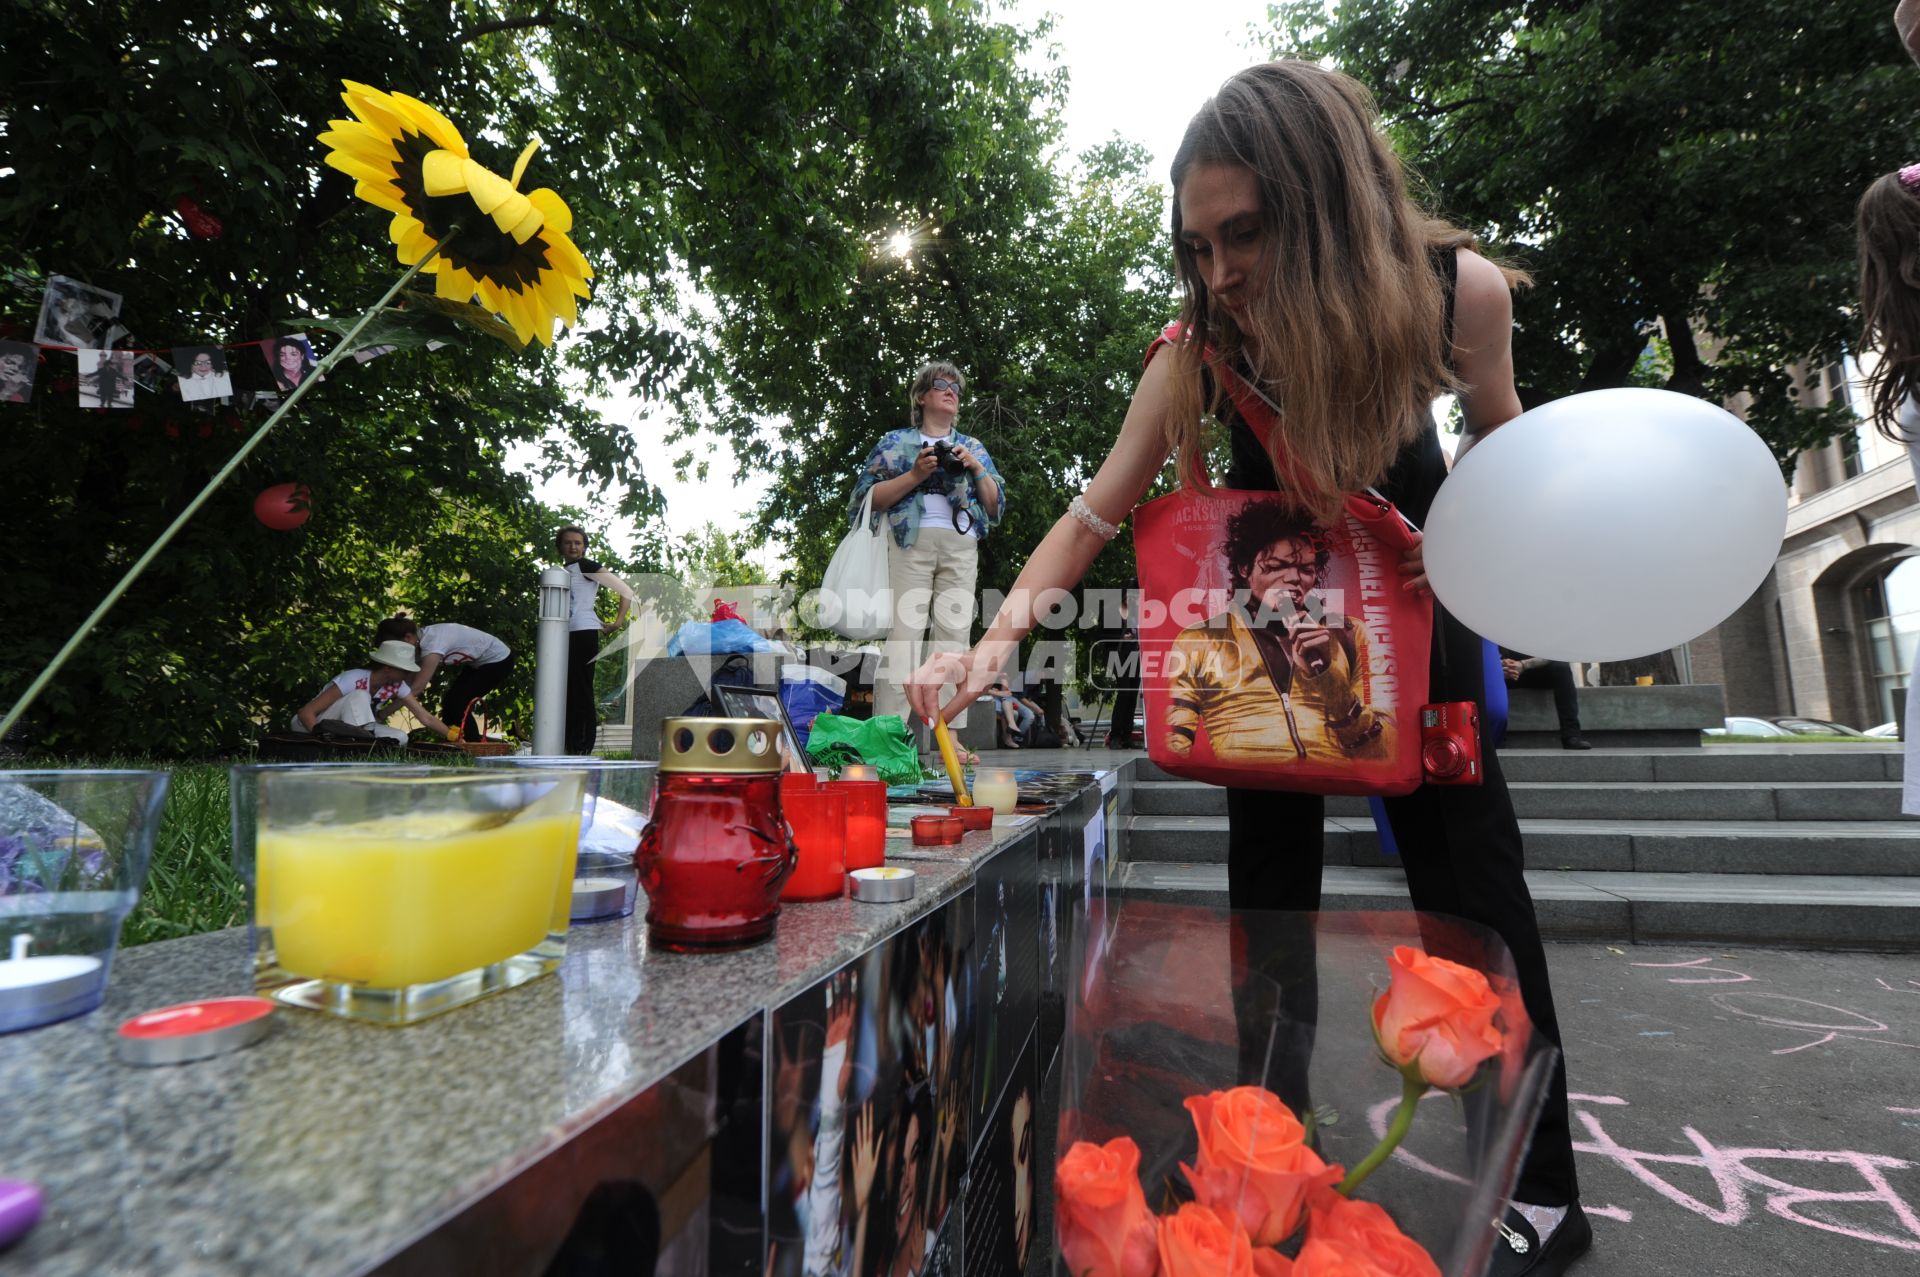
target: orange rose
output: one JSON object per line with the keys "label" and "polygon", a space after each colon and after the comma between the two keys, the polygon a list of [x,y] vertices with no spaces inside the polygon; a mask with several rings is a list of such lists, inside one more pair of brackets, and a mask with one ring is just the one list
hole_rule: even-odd
{"label": "orange rose", "polygon": [[1310,1236],[1294,1261],[1288,1277],[1383,1277],[1390,1271],[1377,1266],[1367,1253],[1318,1239]]}
{"label": "orange rose", "polygon": [[1401,1231],[1386,1210],[1371,1202],[1345,1199],[1334,1193],[1315,1200],[1308,1225],[1308,1239],[1367,1257],[1380,1277],[1440,1277],[1440,1270],[1424,1248]]}
{"label": "orange rose", "polygon": [[1248,1236],[1237,1215],[1220,1214],[1196,1202],[1190,1202],[1160,1221],[1158,1248],[1160,1277],[1254,1277],[1254,1260]]}
{"label": "orange rose", "polygon": [[1303,1143],[1304,1129],[1292,1112],[1271,1092],[1259,1087],[1241,1087],[1186,1099],[1185,1104],[1193,1116],[1198,1136],[1198,1153],[1193,1166],[1181,1165],[1200,1204],[1239,1217],[1254,1245],[1269,1247],[1287,1238],[1299,1224],[1309,1195],[1317,1188],[1340,1181],[1341,1169],[1327,1164]]}
{"label": "orange rose", "polygon": [[1293,1277],[1294,1271],[1293,1260],[1273,1250],[1262,1248],[1255,1248],[1253,1252],[1253,1269],[1254,1277]]}
{"label": "orange rose", "polygon": [[1158,1265],[1156,1222],[1146,1203],[1139,1179],[1140,1150],[1131,1138],[1119,1137],[1102,1146],[1083,1141],[1075,1142],[1058,1164],[1055,1175],[1057,1228],[1062,1256],[1075,1277],[1154,1277]]}
{"label": "orange rose", "polygon": [[1502,1051],[1502,1036],[1494,1022],[1502,1003],[1480,971],[1401,945],[1390,955],[1391,985],[1373,1004],[1375,1036],[1386,1058],[1403,1071],[1417,1067],[1420,1077],[1434,1087],[1453,1090],[1469,1082],[1481,1063]]}

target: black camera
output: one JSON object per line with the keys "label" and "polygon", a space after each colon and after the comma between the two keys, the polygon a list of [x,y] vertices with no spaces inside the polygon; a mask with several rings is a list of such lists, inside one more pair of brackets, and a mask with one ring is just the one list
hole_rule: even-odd
{"label": "black camera", "polygon": [[940,468],[946,475],[958,475],[966,471],[965,463],[955,455],[953,446],[945,440],[937,440],[931,445]]}

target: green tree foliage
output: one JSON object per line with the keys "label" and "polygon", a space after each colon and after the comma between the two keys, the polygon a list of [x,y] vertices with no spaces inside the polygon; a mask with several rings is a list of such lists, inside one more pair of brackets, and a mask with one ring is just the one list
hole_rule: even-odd
{"label": "green tree foliage", "polygon": [[[414,5],[255,5],[215,0],[186,12],[113,0],[80,6],[32,0],[11,5],[0,52],[12,72],[0,82],[0,236],[17,271],[0,299],[8,336],[29,335],[42,275],[66,273],[120,293],[133,346],[262,340],[358,310],[396,274],[383,214],[355,200],[344,177],[323,166],[315,135],[338,115],[342,77],[414,94],[440,108],[500,173],[530,133],[545,139],[528,179],[559,190],[575,210],[574,239],[601,272],[583,331],[554,358],[468,342],[434,354],[409,351],[339,372],[305,401],[122,602],[37,707],[32,739],[53,748],[98,749],[131,740],[160,753],[231,748],[305,698],[324,676],[361,657],[373,621],[397,607],[479,625],[531,651],[533,570],[545,556],[553,521],[504,463],[509,446],[543,441],[548,465],[570,467],[642,521],[657,512],[658,494],[639,471],[633,435],[592,411],[590,393],[621,385],[644,396],[714,382],[713,360],[677,310],[689,284],[774,345],[811,349],[814,310],[844,320],[877,209],[923,208],[986,181],[1033,188],[1045,178],[987,164],[996,128],[1017,127],[1023,103],[979,100],[985,86],[1012,86],[1013,37],[965,3],[906,8],[891,0],[674,0],[642,7],[608,0]],[[19,620],[0,662],[0,699],[11,700],[132,558],[226,458],[251,424],[148,394],[134,413],[78,410],[70,354],[48,353],[34,404],[1,409],[0,454],[15,493],[0,511],[0,547]],[[269,533],[249,516],[254,492],[287,479],[310,485],[314,517],[298,533]],[[217,239],[189,234],[183,197],[225,224]]]}
{"label": "green tree foliage", "polygon": [[[801,297],[766,288],[722,302],[702,323],[702,336],[721,356],[685,405],[682,430],[713,430],[732,442],[740,467],[775,476],[758,527],[787,547],[800,591],[817,586],[834,549],[849,528],[847,502],[863,461],[885,432],[910,424],[909,381],[925,361],[944,358],[962,368],[969,382],[957,427],[984,440],[1005,480],[1007,516],[981,547],[980,589],[1007,589],[1031,551],[1096,469],[1119,431],[1147,343],[1176,307],[1161,216],[1166,191],[1147,177],[1145,151],[1116,139],[1071,162],[1058,155],[1062,72],[1022,69],[1034,37],[972,19],[957,8],[935,14],[919,38],[938,51],[946,72],[931,110],[947,149],[924,158],[906,150],[901,190],[869,200],[847,230],[861,234],[859,257],[838,262],[831,288]],[[1082,588],[1121,588],[1132,575],[1131,538],[1122,538],[1095,565]]]}
{"label": "green tree foliage", "polygon": [[1794,404],[1786,368],[1831,355],[1852,336],[1852,206],[1872,178],[1907,161],[1920,121],[1916,79],[1878,0],[1763,1],[1731,7],[1713,0],[1343,0],[1335,5],[1307,1],[1275,5],[1276,51],[1329,59],[1373,88],[1397,140],[1448,216],[1485,235],[1494,251],[1533,271],[1536,285],[1517,300],[1516,367],[1526,402],[1644,380],[1643,352],[1656,332],[1664,333],[1668,388],[1720,400],[1751,395],[1749,419],[1784,463],[1849,423],[1844,412],[1814,413]]}

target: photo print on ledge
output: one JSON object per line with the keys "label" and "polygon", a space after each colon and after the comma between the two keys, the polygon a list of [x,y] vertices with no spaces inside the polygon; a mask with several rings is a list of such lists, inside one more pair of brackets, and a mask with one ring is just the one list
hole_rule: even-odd
{"label": "photo print on ledge", "polygon": [[76,352],[79,370],[78,389],[78,403],[81,408],[127,409],[133,407],[135,390],[134,369],[134,353],[127,351],[81,349]]}
{"label": "photo print on ledge", "polygon": [[124,330],[115,323],[122,303],[121,295],[56,274],[48,278],[34,341],[39,344],[84,349],[100,349],[111,345]]}
{"label": "photo print on ledge", "polygon": [[37,371],[39,352],[33,345],[14,341],[0,341],[0,403],[27,403],[31,398]]}
{"label": "photo print on ledge", "polygon": [[172,354],[182,400],[191,403],[232,396],[234,392],[225,352],[216,347],[206,346],[175,347]]}

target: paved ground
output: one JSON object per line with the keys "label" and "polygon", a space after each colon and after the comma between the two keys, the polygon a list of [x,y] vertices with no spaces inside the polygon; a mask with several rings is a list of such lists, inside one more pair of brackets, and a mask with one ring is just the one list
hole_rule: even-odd
{"label": "paved ground", "polygon": [[1867,1274],[1920,1272],[1920,955],[1563,944],[1549,946],[1559,1011],[1567,1041],[1584,1202],[1594,1219],[1596,1249],[1573,1271],[1583,1277],[1643,1277],[1648,1274]]}

